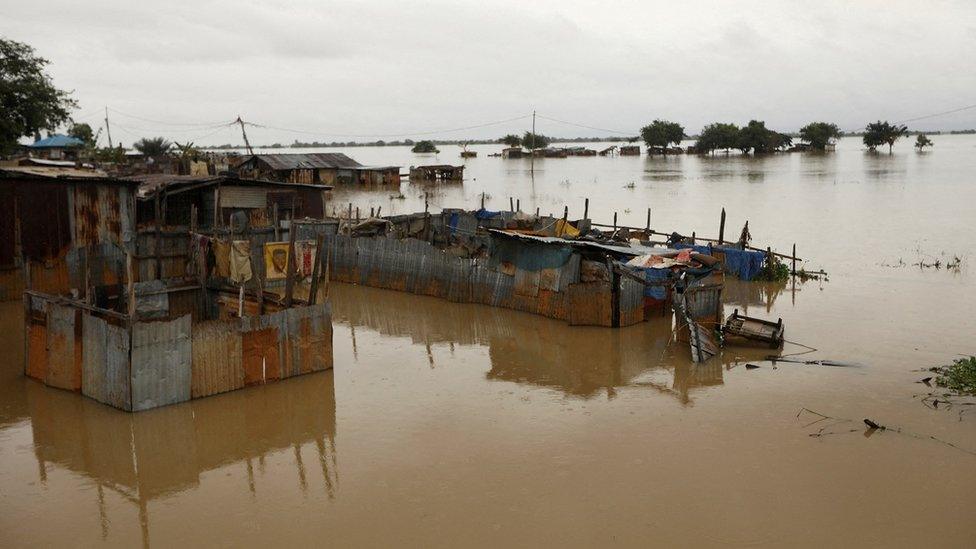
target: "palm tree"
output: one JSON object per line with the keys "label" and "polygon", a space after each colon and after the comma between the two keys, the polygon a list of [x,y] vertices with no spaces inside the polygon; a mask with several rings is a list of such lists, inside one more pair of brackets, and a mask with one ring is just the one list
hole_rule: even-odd
{"label": "palm tree", "polygon": [[156,137],[154,138],[143,138],[133,144],[133,147],[145,156],[150,157],[165,155],[173,145],[163,137]]}

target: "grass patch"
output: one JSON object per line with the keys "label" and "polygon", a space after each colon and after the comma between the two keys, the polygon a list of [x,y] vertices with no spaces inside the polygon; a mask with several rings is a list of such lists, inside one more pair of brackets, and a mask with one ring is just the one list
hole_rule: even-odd
{"label": "grass patch", "polygon": [[780,282],[784,282],[788,280],[790,276],[790,271],[789,267],[775,256],[768,256],[761,270],[753,279],[755,281]]}
{"label": "grass patch", "polygon": [[935,383],[940,386],[958,393],[976,395],[976,357],[971,356],[967,358],[956,359],[951,365],[934,368],[933,371],[937,373]]}

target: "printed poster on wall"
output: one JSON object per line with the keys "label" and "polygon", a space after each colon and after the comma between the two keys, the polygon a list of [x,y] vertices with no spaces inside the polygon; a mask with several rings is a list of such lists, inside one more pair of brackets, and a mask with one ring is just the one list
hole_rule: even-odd
{"label": "printed poster on wall", "polygon": [[288,257],[289,244],[286,242],[278,243],[265,243],[264,248],[265,274],[265,280],[278,280],[285,279],[287,275]]}

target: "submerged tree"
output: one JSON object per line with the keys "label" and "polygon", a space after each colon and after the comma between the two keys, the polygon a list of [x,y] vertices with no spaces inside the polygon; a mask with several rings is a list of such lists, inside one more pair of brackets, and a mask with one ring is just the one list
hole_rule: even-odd
{"label": "submerged tree", "polygon": [[541,134],[534,133],[526,131],[521,140],[522,141],[522,145],[531,150],[544,149],[548,147],[551,141],[550,138]]}
{"label": "submerged tree", "polygon": [[741,150],[744,154],[748,154],[750,151],[756,154],[762,154],[771,152],[790,145],[792,140],[789,136],[776,132],[765,127],[764,121],[751,120],[747,125],[739,130],[735,147]]}
{"label": "submerged tree", "polygon": [[916,139],[915,148],[921,153],[925,147],[930,147],[935,144],[924,134],[919,134]]}
{"label": "submerged tree", "polygon": [[800,129],[800,138],[808,143],[814,149],[823,151],[831,141],[840,137],[842,133],[836,124],[824,122],[812,122]]}
{"label": "submerged tree", "polygon": [[878,121],[873,123],[869,123],[866,128],[862,139],[864,144],[873,152],[879,146],[885,144],[889,145],[889,154],[891,154],[893,145],[897,140],[907,134],[907,126],[904,125],[892,124],[886,121]]}
{"label": "submerged tree", "polygon": [[440,151],[432,141],[427,140],[423,140],[416,143],[412,149],[412,152],[417,153],[439,153]]}
{"label": "submerged tree", "polygon": [[165,155],[170,149],[172,144],[163,137],[157,137],[153,138],[143,138],[133,144],[134,148],[145,156],[151,157]]}
{"label": "submerged tree", "polygon": [[685,136],[683,126],[675,122],[660,120],[656,120],[641,129],[641,136],[648,147],[649,151],[656,147],[660,148],[664,154],[667,148],[672,144],[678,145]]}
{"label": "submerged tree", "polygon": [[700,153],[710,153],[715,150],[722,149],[728,150],[736,147],[739,129],[735,124],[729,123],[714,123],[705,127],[700,134],[695,146]]}
{"label": "submerged tree", "polygon": [[69,119],[69,112],[77,106],[69,92],[56,88],[44,68],[49,62],[45,59],[37,56],[32,46],[19,42],[0,38],[0,114],[0,155],[8,154],[17,148],[17,139],[27,136],[39,136],[40,130],[53,131]]}
{"label": "submerged tree", "polygon": [[520,147],[522,142],[521,138],[517,135],[512,134],[508,134],[499,139],[499,142],[508,146],[509,147]]}

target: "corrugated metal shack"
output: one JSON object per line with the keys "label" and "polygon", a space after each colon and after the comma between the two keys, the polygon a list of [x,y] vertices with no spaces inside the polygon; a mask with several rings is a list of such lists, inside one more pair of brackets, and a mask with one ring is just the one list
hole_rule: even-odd
{"label": "corrugated metal shack", "polygon": [[436,182],[449,183],[459,183],[463,182],[464,166],[440,165],[425,165],[421,166],[411,166],[409,179],[410,177],[411,182],[426,183]]}
{"label": "corrugated metal shack", "polygon": [[400,186],[399,166],[365,166],[342,153],[308,153],[306,154],[258,154],[245,158],[238,166],[238,172],[242,177],[295,183],[331,185],[346,184]]}
{"label": "corrugated metal shack", "polygon": [[[134,250],[126,252],[122,267],[113,270],[113,284],[92,283],[83,298],[78,293],[27,291],[24,299],[27,327],[26,374],[50,386],[80,392],[99,401],[127,411],[139,411],[332,367],[330,306],[320,298],[321,260],[314,249],[301,258],[311,269],[299,264],[298,248],[290,230],[306,212],[321,217],[327,188],[222,177],[149,176],[125,182],[126,188],[139,184],[126,211],[124,226],[138,228]],[[271,281],[265,267],[265,243],[284,249],[283,276]]]}
{"label": "corrugated metal shack", "polygon": [[100,171],[69,168],[41,167],[13,167],[0,169],[0,300],[17,300],[26,288],[57,294],[73,293],[80,297],[86,296],[88,287],[120,283],[119,275],[124,269],[126,254],[134,250],[135,236],[134,212],[137,183],[109,176]]}

